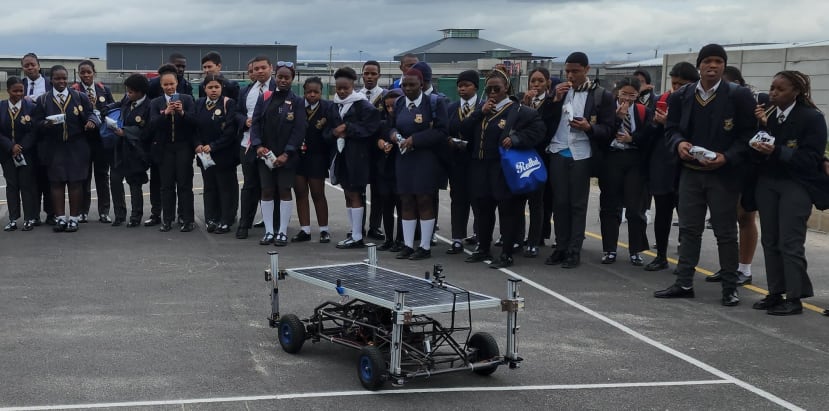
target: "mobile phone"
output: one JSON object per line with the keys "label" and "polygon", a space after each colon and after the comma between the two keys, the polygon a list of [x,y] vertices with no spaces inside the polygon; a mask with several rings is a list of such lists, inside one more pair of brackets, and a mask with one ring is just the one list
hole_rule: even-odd
{"label": "mobile phone", "polygon": [[667,112],[668,107],[666,101],[657,101],[656,104],[656,109],[661,111],[663,112]]}
{"label": "mobile phone", "polygon": [[582,121],[583,119],[583,117],[573,117],[573,120],[576,121]]}
{"label": "mobile phone", "polygon": [[175,93],[170,96],[170,102],[175,102],[180,101],[180,95],[179,93]]}

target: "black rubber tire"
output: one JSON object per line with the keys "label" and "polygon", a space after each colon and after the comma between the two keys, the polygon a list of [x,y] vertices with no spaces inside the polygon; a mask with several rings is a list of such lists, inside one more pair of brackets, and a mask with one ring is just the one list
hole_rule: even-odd
{"label": "black rubber tire", "polygon": [[364,346],[360,351],[360,355],[358,361],[358,377],[364,388],[374,391],[381,389],[387,379],[388,371],[386,361],[383,352],[375,346]]}
{"label": "black rubber tire", "polygon": [[[471,362],[476,362],[490,359],[500,356],[499,348],[496,340],[491,334],[484,332],[479,332],[472,335],[468,342],[468,347],[477,351],[470,359]],[[476,368],[473,372],[479,375],[487,376],[493,374],[497,369],[498,365],[488,366],[489,367]]]}
{"label": "black rubber tire", "polygon": [[306,338],[305,327],[299,318],[296,315],[288,314],[281,317],[278,328],[278,339],[281,346],[285,352],[293,354],[298,353],[303,345]]}

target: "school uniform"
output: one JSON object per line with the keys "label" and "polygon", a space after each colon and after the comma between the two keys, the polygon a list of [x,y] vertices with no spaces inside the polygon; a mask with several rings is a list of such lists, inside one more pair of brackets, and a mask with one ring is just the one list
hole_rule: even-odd
{"label": "school uniform", "polygon": [[759,175],[755,196],[760,216],[761,240],[770,295],[781,296],[786,293],[786,300],[792,302],[815,295],[808,275],[804,244],[806,239],[807,227],[813,204],[820,204],[821,209],[827,207],[811,188],[814,181],[823,181],[823,188],[816,193],[826,193],[826,177],[821,168],[823,155],[827,141],[827,130],[823,114],[818,110],[795,102],[792,107],[784,108],[778,107],[768,118],[766,130],[774,138],[775,150],[767,156],[753,150],[751,156],[758,165]]}
{"label": "school uniform", "polygon": [[[222,97],[227,97],[234,100],[235,102],[239,102],[240,88],[238,82],[226,78],[220,74],[219,77],[222,82]],[[203,81],[198,87],[198,95],[205,98],[206,94]]]}
{"label": "school uniform", "polygon": [[196,120],[194,114],[194,100],[190,95],[179,94],[182,104],[183,114],[176,113],[168,115],[162,114],[168,104],[169,96],[163,95],[152,100],[150,104],[150,125],[152,132],[150,152],[154,163],[158,165],[160,177],[160,192],[162,208],[162,221],[168,226],[175,220],[178,200],[184,227],[194,222],[193,174],[193,163],[195,143],[195,135]]}
{"label": "school uniform", "polygon": [[142,186],[149,181],[147,175],[147,170],[149,166],[149,157],[147,149],[151,140],[150,117],[150,110],[151,100],[145,96],[134,103],[125,98],[120,105],[123,136],[116,136],[114,146],[111,151],[112,160],[110,174],[110,183],[115,221],[120,222],[126,221],[127,213],[124,187],[124,180],[129,185],[131,207],[129,221],[129,227],[136,227],[142,219],[144,202]]}
{"label": "school uniform", "polygon": [[[543,240],[550,237],[552,233],[551,219],[552,215],[552,190],[550,184],[544,184],[540,189],[525,195],[529,208],[529,227],[526,233],[527,255],[535,256],[538,246],[542,244]],[[553,94],[546,93],[533,99],[531,105],[538,113],[545,127],[543,140],[535,147],[545,167],[549,169],[549,157],[544,153],[550,142],[556,126],[554,122],[554,109]]]}
{"label": "school uniform", "polygon": [[235,222],[238,206],[239,188],[236,170],[239,161],[235,145],[238,128],[235,116],[235,101],[228,97],[221,97],[216,101],[209,101],[205,96],[196,102],[195,114],[198,125],[198,131],[196,137],[196,145],[210,145],[210,157],[216,164],[206,169],[201,159],[197,157],[197,161],[202,170],[204,185],[204,192],[203,197],[206,222],[212,222],[224,230]]}
{"label": "school uniform", "polygon": [[253,118],[255,109],[261,95],[266,91],[275,92],[277,83],[271,77],[266,84],[255,82],[248,84],[240,94],[235,114],[238,127],[237,141],[239,142],[238,152],[244,181],[240,191],[240,213],[238,230],[246,230],[251,228],[261,196],[260,182],[258,172],[258,164],[261,160],[256,159],[256,150],[250,146],[250,130],[246,125],[246,121]]}
{"label": "school uniform", "polygon": [[[450,201],[450,214],[452,239],[460,240],[467,237],[467,228],[472,205],[469,197],[467,168],[471,159],[466,150],[459,148],[453,148],[451,167],[449,171]],[[461,123],[476,110],[481,109],[484,100],[477,95],[467,101],[460,100],[451,104],[447,109],[449,137],[469,141],[470,139],[464,136],[461,130]]]}
{"label": "school uniform", "polygon": [[335,152],[334,165],[334,172],[337,182],[344,190],[352,192],[363,192],[370,181],[370,152],[372,144],[376,144],[375,138],[380,126],[380,112],[366,100],[361,100],[352,104],[348,110],[341,116],[339,104],[332,104],[327,115],[329,127],[326,133],[326,138],[330,147],[336,147],[336,138],[331,134],[331,130],[342,124],[346,124],[346,130],[345,145],[342,152]]}
{"label": "school uniform", "polygon": [[[43,162],[37,161],[35,169],[36,187],[35,200],[39,211],[35,221],[40,221],[39,215],[42,201],[42,208],[47,216],[47,222],[54,221],[54,215],[49,184],[48,174],[48,170],[46,166]],[[37,80],[33,81],[23,75],[22,81],[24,86],[24,94],[31,102],[35,102],[39,96],[52,91],[52,85],[49,78],[41,75]],[[34,148],[35,152],[41,151],[40,149],[45,143],[38,138]]]}
{"label": "school uniform", "polygon": [[[44,145],[38,148],[40,160],[48,169],[48,177],[50,182],[61,183],[67,182],[71,183],[84,181],[88,175],[90,156],[90,151],[86,136],[85,125],[91,121],[98,127],[100,121],[93,111],[93,107],[85,95],[67,87],[61,94],[53,89],[52,92],[41,95],[38,99],[33,118]],[[65,114],[64,124],[47,124],[46,116]],[[59,95],[63,95],[63,103],[60,101]]]}
{"label": "school uniform", "polygon": [[24,88],[24,96],[29,98],[32,101],[34,101],[43,94],[47,93],[52,91],[52,85],[50,79],[42,75],[33,81],[24,75],[22,81]]}
{"label": "school uniform", "polygon": [[629,250],[632,256],[649,248],[646,232],[647,224],[646,218],[642,210],[646,190],[645,179],[643,173],[645,166],[643,153],[649,143],[648,138],[652,135],[648,131],[648,125],[652,122],[653,113],[640,103],[630,105],[625,120],[617,117],[616,126],[619,131],[625,130],[634,139],[629,143],[619,143],[614,137],[609,141],[605,141],[600,148],[605,151],[603,169],[599,179],[600,192],[600,220],[603,248],[604,252],[616,252],[623,207],[627,216]]}
{"label": "school uniform", "polygon": [[[653,197],[655,209],[653,222],[657,257],[667,259],[667,248],[674,212],[677,205],[677,190],[679,169],[678,159],[675,153],[669,151],[665,135],[665,127],[661,124],[652,124],[648,127],[649,137],[649,142],[644,151],[644,160],[646,164],[646,170],[645,175],[648,194]],[[656,100],[666,102],[670,92],[659,96]]]}
{"label": "school uniform", "polygon": [[[88,130],[87,137],[90,148],[90,174],[84,182],[84,200],[81,210],[81,214],[88,214],[91,206],[91,190],[93,175],[95,182],[99,217],[101,222],[109,222],[110,198],[110,192],[109,175],[111,159],[111,147],[104,147],[102,139],[98,130]],[[101,113],[106,112],[106,107],[115,102],[110,89],[101,82],[97,82],[87,86],[81,83],[76,83],[71,87],[81,93],[86,94],[92,104],[97,115],[101,120]]]}
{"label": "school uniform", "polygon": [[[0,101],[0,163],[6,183],[6,197],[10,223],[21,217],[21,203],[22,203],[24,223],[27,230],[40,213],[36,201],[37,189],[36,174],[37,162],[36,139],[32,119],[35,109],[35,103],[27,99],[21,99],[17,104],[13,105],[8,100]],[[16,166],[11,152],[16,144],[23,147],[22,156],[28,165],[22,166]]]}
{"label": "school uniform", "polygon": [[305,136],[299,150],[299,158],[296,170],[296,175],[311,179],[320,179],[324,180],[328,175],[328,171],[330,164],[330,149],[324,138],[324,132],[327,126],[327,119],[324,114],[330,109],[331,101],[321,100],[311,106],[305,103],[306,119],[307,123]]}
{"label": "school uniform", "polygon": [[[163,89],[161,87],[160,81],[161,77],[157,76],[149,80],[149,87],[147,95],[151,101],[161,96],[164,95]],[[176,93],[193,96],[193,89],[192,84],[182,76],[177,76],[177,84]]]}
{"label": "school uniform", "polygon": [[514,148],[534,148],[544,137],[545,127],[537,112],[529,107],[523,106],[515,98],[508,98],[498,103],[488,115],[478,108],[469,117],[462,121],[461,128],[462,135],[468,140],[467,151],[470,156],[467,178],[470,198],[475,206],[478,229],[479,254],[486,257],[489,253],[495,222],[495,211],[497,206],[503,241],[502,256],[511,257],[513,250],[513,244],[520,241],[520,226],[524,218],[521,199],[512,193],[507,185],[502,166],[499,148],[506,137],[510,137]]}
{"label": "school uniform", "polygon": [[250,132],[250,146],[255,153],[259,147],[264,147],[271,151],[277,157],[283,154],[288,154],[288,161],[282,166],[271,169],[262,160],[258,160],[258,164],[260,188],[275,188],[276,192],[292,188],[299,159],[299,150],[305,135],[307,124],[303,98],[296,95],[291,91],[282,91],[278,90],[270,94],[266,100],[264,94],[260,97],[255,109]]}
{"label": "school uniform", "polygon": [[413,102],[404,96],[395,102],[395,116],[391,125],[394,130],[404,138],[412,137],[412,146],[398,157],[396,163],[397,190],[399,194],[432,195],[439,189],[440,181],[444,174],[438,156],[438,150],[447,144],[448,132],[448,121],[446,108],[443,99],[439,98],[432,100],[424,93]]}
{"label": "school uniform", "polygon": [[[382,166],[384,154],[376,145],[372,145],[370,152],[370,160],[371,164],[369,181],[370,187],[370,202],[363,199],[366,206],[370,211],[363,216],[363,230],[365,230],[365,225],[366,215],[368,215],[369,225],[369,232],[374,235],[378,235],[384,211],[388,209],[385,199],[385,194],[388,189],[389,182],[383,174]],[[359,93],[364,94],[371,105],[375,107],[381,114],[381,118],[384,110],[384,99],[388,91],[379,86],[372,89],[362,88]],[[372,139],[377,140],[379,135]]]}

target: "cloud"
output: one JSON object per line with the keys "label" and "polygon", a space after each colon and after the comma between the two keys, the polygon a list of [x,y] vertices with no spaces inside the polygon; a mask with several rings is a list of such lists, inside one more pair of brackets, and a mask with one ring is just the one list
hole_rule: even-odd
{"label": "cloud", "polygon": [[695,50],[706,43],[773,42],[827,40],[825,27],[829,26],[829,3],[803,0],[789,0],[783,8],[778,1],[764,0],[724,3],[718,0],[702,0],[684,3],[650,0],[543,1],[538,0],[454,2],[431,0],[416,2],[397,0],[367,0],[347,2],[328,0],[310,0],[298,2],[278,2],[211,0],[145,1],[140,4],[89,0],[80,9],[76,3],[53,0],[40,0],[36,9],[18,8],[8,12],[0,29],[7,54],[22,54],[29,51],[53,55],[104,56],[106,41],[123,41],[273,44],[297,44],[300,59],[328,59],[329,47],[333,47],[334,59],[391,59],[393,55],[441,38],[440,28],[481,28],[484,38],[546,56],[564,56],[575,49],[587,52],[593,61],[653,58],[654,52]]}

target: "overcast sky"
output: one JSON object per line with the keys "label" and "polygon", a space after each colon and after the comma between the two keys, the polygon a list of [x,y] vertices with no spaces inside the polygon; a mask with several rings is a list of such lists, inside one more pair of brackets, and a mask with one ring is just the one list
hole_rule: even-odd
{"label": "overcast sky", "polygon": [[656,48],[661,52],[696,50],[705,43],[778,42],[829,40],[829,2],[800,0],[719,0],[659,1],[641,0],[545,1],[527,0],[477,1],[419,0],[306,0],[292,1],[212,0],[134,1],[88,0],[82,1],[38,0],[35,8],[5,9],[0,30],[0,54],[22,55],[30,50],[42,55],[67,55],[105,58],[105,43],[119,41],[209,43],[294,44],[298,46],[299,59],[328,59],[329,46],[333,46],[335,59],[357,59],[362,49],[362,59],[389,60],[393,55],[442,38],[437,30],[445,28],[482,28],[481,37],[544,56],[564,56],[574,50],[586,51],[594,62],[651,59]]}

